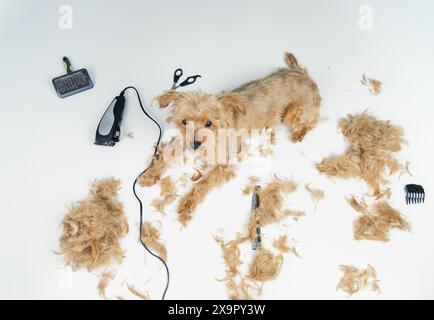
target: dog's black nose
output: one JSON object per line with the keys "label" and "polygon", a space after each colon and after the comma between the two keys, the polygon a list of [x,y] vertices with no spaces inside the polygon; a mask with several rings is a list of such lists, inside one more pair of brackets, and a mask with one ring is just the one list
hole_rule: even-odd
{"label": "dog's black nose", "polygon": [[201,142],[197,141],[193,141],[195,142],[191,143],[191,147],[196,150],[197,149],[201,146]]}

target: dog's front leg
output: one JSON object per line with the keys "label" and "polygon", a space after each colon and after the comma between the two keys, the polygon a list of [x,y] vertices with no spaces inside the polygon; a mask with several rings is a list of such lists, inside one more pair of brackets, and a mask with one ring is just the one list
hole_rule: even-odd
{"label": "dog's front leg", "polygon": [[208,174],[200,179],[184,197],[182,197],[179,203],[178,208],[179,217],[178,218],[182,225],[185,226],[192,219],[192,215],[198,204],[202,202],[208,193],[214,188],[219,186],[233,178],[235,174],[233,166],[229,165],[216,165]]}

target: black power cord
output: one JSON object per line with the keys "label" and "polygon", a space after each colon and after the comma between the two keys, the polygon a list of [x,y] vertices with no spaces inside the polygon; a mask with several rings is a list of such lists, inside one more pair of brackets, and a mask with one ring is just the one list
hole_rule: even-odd
{"label": "black power cord", "polygon": [[[170,278],[169,269],[166,262],[159,256],[150,250],[144,242],[142,238],[143,214],[143,206],[142,202],[138,196],[136,190],[136,185],[140,176],[144,174],[149,168],[152,164],[155,158],[153,158],[149,166],[145,169],[138,175],[134,181],[133,186],[133,192],[136,198],[139,203],[140,213],[140,229],[139,233],[140,241],[143,246],[150,254],[156,258],[161,261],[165,268],[167,276],[167,280],[165,288],[162,296],[162,300],[164,300],[169,286]],[[155,146],[154,155],[155,156],[158,150],[158,148],[162,135],[162,128],[156,120],[150,116],[143,106],[138,90],[132,86],[128,86],[122,90],[120,96],[123,96],[125,92],[129,89],[133,89],[136,93],[140,106],[144,114],[151,120],[156,124],[159,130],[159,134],[157,142]]]}

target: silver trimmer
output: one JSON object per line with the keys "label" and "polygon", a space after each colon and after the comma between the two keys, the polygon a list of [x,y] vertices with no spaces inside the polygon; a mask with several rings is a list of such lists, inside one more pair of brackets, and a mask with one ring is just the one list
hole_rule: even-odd
{"label": "silver trimmer", "polygon": [[256,236],[253,242],[252,243],[252,250],[256,250],[261,248],[261,230],[259,216],[258,212],[260,203],[260,199],[259,196],[258,191],[261,187],[257,185],[256,187],[255,185],[254,191],[252,196],[251,209],[251,214],[257,216],[256,227]]}

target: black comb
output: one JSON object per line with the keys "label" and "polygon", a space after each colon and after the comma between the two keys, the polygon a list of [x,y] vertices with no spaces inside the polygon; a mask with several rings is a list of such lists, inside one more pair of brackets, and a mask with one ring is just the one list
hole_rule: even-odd
{"label": "black comb", "polygon": [[423,203],[424,203],[425,197],[425,193],[424,188],[420,185],[413,184],[409,184],[405,186],[405,196],[406,204]]}
{"label": "black comb", "polygon": [[67,74],[57,77],[52,80],[53,85],[59,97],[64,98],[83,91],[93,88],[93,83],[91,79],[87,70],[83,68],[76,71],[72,71],[71,67],[71,63],[67,57],[62,57],[65,64]]}

